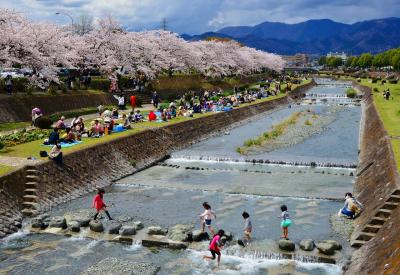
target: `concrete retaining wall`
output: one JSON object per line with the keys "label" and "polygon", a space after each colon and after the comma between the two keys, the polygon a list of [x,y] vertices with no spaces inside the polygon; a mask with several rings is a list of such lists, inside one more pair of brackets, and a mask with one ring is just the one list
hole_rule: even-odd
{"label": "concrete retaining wall", "polygon": [[[371,221],[378,211],[385,203],[390,196],[396,189],[400,189],[400,183],[395,160],[390,140],[374,104],[371,89],[354,82],[354,86],[365,93],[365,104],[362,127],[360,148],[359,165],[358,172],[362,174],[357,178],[355,186],[355,192],[358,198],[365,206],[365,210],[360,217],[355,220],[355,229],[352,236],[354,238],[359,235],[365,226]],[[378,232],[376,236],[369,241],[356,251],[352,258],[352,262],[346,274],[400,274],[400,207],[396,207],[392,212],[389,218]]]}
{"label": "concrete retaining wall", "polygon": [[[219,113],[155,129],[147,130],[69,154],[64,157],[65,167],[61,168],[52,162],[42,163],[33,168],[39,171],[40,179],[37,184],[38,210],[44,211],[55,205],[62,203],[92,191],[99,187],[110,185],[113,181],[129,175],[163,158],[175,150],[189,145],[201,139],[214,132],[230,126],[235,123],[279,106],[289,104],[293,99],[301,96],[308,89],[315,84],[311,83],[293,90],[290,97],[285,97],[236,109],[229,112]],[[10,224],[21,220],[22,202],[25,180],[25,168],[0,178],[0,183],[2,187],[0,191],[0,236],[14,232],[16,228],[10,227]]]}
{"label": "concrete retaining wall", "polygon": [[83,94],[44,96],[16,96],[0,99],[0,123],[14,122],[27,121],[31,121],[30,113],[31,115],[31,106],[38,107],[43,111],[45,115],[49,115],[58,112],[88,107],[96,107],[101,104],[106,105],[116,104],[116,101],[111,94],[98,94]]}

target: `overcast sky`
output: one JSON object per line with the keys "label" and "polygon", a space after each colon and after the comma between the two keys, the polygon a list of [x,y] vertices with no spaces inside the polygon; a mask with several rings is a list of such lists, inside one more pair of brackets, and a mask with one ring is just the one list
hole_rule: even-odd
{"label": "overcast sky", "polygon": [[50,21],[66,25],[70,21],[67,16],[55,15],[55,12],[66,12],[76,17],[82,14],[88,14],[95,18],[110,14],[117,19],[127,28],[131,30],[142,30],[160,28],[162,19],[166,18],[168,22],[168,29],[179,33],[198,34],[208,31],[214,31],[226,26],[241,25],[254,25],[266,21],[295,23],[311,19],[329,18],[339,22],[352,23],[358,21],[378,18],[393,17],[400,17],[400,0],[0,0],[0,7],[13,9],[24,12],[31,18],[36,20]]}

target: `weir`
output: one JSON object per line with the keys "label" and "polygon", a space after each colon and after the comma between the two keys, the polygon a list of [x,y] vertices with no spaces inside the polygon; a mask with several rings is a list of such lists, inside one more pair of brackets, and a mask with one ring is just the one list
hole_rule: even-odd
{"label": "weir", "polygon": [[[113,216],[120,220],[129,218],[142,221],[145,227],[159,225],[165,228],[171,228],[178,224],[183,224],[198,228],[202,202],[208,201],[218,215],[214,226],[232,232],[235,239],[242,237],[243,220],[240,214],[245,210],[250,213],[254,229],[253,240],[245,250],[231,241],[223,252],[221,271],[255,274],[266,272],[288,273],[293,272],[312,274],[341,274],[344,263],[352,252],[347,240],[348,234],[337,228],[335,219],[345,192],[352,192],[358,159],[359,127],[361,115],[361,106],[340,106],[333,101],[328,104],[306,104],[284,101],[276,109],[265,112],[250,110],[257,118],[208,138],[169,153],[170,158],[160,161],[155,165],[116,182],[107,189],[105,199]],[[20,271],[29,270],[38,273],[45,273],[50,270],[60,272],[79,272],[108,256],[141,262],[145,261],[161,266],[160,274],[214,273],[215,264],[203,261],[201,256],[207,253],[208,242],[192,243],[187,250],[174,251],[165,248],[151,249],[142,246],[139,240],[130,245],[110,242],[103,235],[95,234],[92,240],[83,232],[69,236],[36,233],[20,237],[31,249],[24,256],[19,249],[9,252],[5,246],[0,247],[0,251],[9,253],[0,264],[0,268]],[[290,143],[290,136],[282,136],[288,140],[288,146],[274,148],[271,152],[255,149],[250,156],[241,156],[236,149],[248,139],[257,137],[296,112],[309,109],[317,115],[331,118],[321,130],[296,143]],[[281,204],[287,205],[294,224],[289,230],[289,236],[296,244],[295,253],[284,253],[278,248],[277,241],[281,234],[279,214]],[[90,213],[91,193],[51,208],[49,212],[50,216],[70,216],[77,213]],[[332,257],[321,254],[315,248],[312,254],[299,249],[299,242],[306,239],[321,240],[335,240],[344,247]],[[319,85],[307,92],[312,96],[318,94],[342,95],[334,98],[344,99],[346,84],[330,82],[330,85]],[[189,134],[192,127],[182,127],[181,133]],[[146,145],[148,139],[143,135],[141,144]],[[162,133],[169,138],[169,129]],[[155,130],[150,134],[159,135],[159,131]],[[38,250],[47,247],[47,252]],[[32,262],[25,261],[27,256]],[[127,171],[132,168],[124,167]]]}

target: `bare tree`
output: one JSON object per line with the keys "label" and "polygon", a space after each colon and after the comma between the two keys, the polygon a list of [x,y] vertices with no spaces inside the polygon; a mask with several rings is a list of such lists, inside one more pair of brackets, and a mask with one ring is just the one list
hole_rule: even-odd
{"label": "bare tree", "polygon": [[89,15],[83,14],[81,14],[75,21],[74,25],[74,29],[76,33],[80,35],[84,35],[88,33],[93,30],[93,17]]}

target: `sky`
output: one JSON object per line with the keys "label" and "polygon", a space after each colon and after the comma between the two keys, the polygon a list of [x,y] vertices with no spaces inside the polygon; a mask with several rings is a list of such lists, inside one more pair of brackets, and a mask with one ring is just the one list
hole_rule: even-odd
{"label": "sky", "polygon": [[[95,19],[101,17],[110,15],[117,19],[127,30],[138,31],[156,29],[162,26],[161,22],[164,17],[167,21],[167,29],[182,34],[198,34],[208,31],[214,31],[227,26],[235,26],[242,25],[251,26],[266,21],[293,23],[301,22],[310,19],[317,19],[328,18],[339,22],[350,23],[365,20],[390,17],[400,17],[400,0],[0,0],[0,7],[13,9],[26,13],[30,19],[40,21],[48,21],[60,24],[69,24],[70,20],[64,12],[76,18],[82,15],[89,15]],[[64,13],[59,15],[54,14],[57,12]]]}

